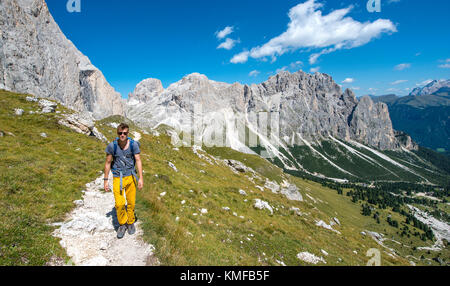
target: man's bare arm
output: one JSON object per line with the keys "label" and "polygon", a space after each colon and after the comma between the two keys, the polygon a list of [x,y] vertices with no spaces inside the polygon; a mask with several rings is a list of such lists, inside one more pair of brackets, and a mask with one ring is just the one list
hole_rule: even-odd
{"label": "man's bare arm", "polygon": [[[106,158],[105,166],[104,171],[104,178],[107,179],[109,176],[109,175],[111,168],[111,164],[113,160],[113,156],[108,154]],[[107,180],[106,180],[104,182],[104,188],[106,192],[109,192],[109,184]]]}
{"label": "man's bare arm", "polygon": [[142,163],[141,159],[140,154],[136,154],[135,156],[136,164],[138,171],[139,179],[138,188],[141,189],[143,188],[144,181],[143,180],[143,174]]}

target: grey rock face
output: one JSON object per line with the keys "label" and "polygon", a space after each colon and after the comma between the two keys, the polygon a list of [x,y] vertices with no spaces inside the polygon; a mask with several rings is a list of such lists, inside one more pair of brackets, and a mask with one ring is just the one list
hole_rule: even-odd
{"label": "grey rock face", "polygon": [[[395,137],[387,106],[381,103],[375,104],[368,96],[359,101],[351,90],[342,91],[329,75],[318,73],[313,75],[299,71],[294,73],[283,72],[271,77],[265,83],[249,85],[221,83],[209,80],[206,76],[196,73],[187,76],[163,90],[157,80],[151,79],[144,81],[137,86],[135,92],[131,95],[126,108],[126,116],[140,125],[152,128],[161,124],[165,124],[182,131],[188,132],[195,131],[207,139],[209,134],[224,125],[227,129],[226,140],[231,148],[244,152],[245,145],[240,143],[231,121],[240,121],[247,126],[257,126],[257,118],[250,118],[247,114],[271,113],[279,114],[279,137],[285,145],[303,145],[308,142],[320,141],[332,136],[346,141],[355,140],[383,150],[400,148],[403,144]],[[195,125],[191,119],[196,104],[203,106],[200,115],[202,123]]]}
{"label": "grey rock face", "polygon": [[253,107],[256,112],[263,112],[267,110],[280,113],[280,137],[287,143],[294,145],[304,145],[303,140],[311,141],[320,140],[331,135],[347,140],[351,137],[348,123],[348,119],[357,104],[357,100],[353,92],[347,90],[343,93],[341,89],[333,80],[329,75],[317,73],[312,75],[299,71],[292,74],[288,72],[284,72],[272,77],[267,81],[259,85],[253,85],[247,88],[245,96],[248,100],[248,105]]}
{"label": "grey rock face", "polygon": [[64,35],[52,17],[44,0],[8,0],[0,2],[0,87],[12,91],[31,94],[38,97],[56,100],[64,105],[77,111],[90,111],[97,120],[114,114],[123,115],[123,103],[120,95],[108,83],[101,72],[90,63],[89,59],[80,52]]}
{"label": "grey rock face", "polygon": [[370,98],[369,96],[364,96],[356,107],[351,118],[350,127],[353,135],[356,137],[357,141],[361,142],[367,145],[373,146],[383,150],[386,149],[393,149],[398,147],[391,120],[389,114],[387,104],[379,102],[375,104]]}
{"label": "grey rock face", "polygon": [[424,87],[420,87],[413,89],[413,90],[410,94],[410,95],[415,96],[429,95],[433,94],[439,90],[440,89],[445,87],[450,88],[450,80],[434,80],[431,82]]}

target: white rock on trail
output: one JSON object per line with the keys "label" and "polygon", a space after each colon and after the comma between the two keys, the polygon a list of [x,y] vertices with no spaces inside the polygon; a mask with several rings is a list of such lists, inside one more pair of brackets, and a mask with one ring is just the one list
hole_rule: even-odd
{"label": "white rock on trail", "polygon": [[134,266],[157,265],[160,263],[153,256],[154,247],[144,242],[141,237],[142,233],[140,226],[140,221],[136,222],[136,232],[133,236],[126,233],[123,239],[117,239],[116,229],[118,226],[116,215],[114,197],[112,193],[102,192],[103,186],[103,175],[94,181],[86,185],[87,189],[84,193],[83,201],[76,201],[77,208],[69,214],[66,220],[62,223],[52,224],[60,227],[53,232],[54,236],[61,239],[60,243],[66,250],[72,261],[75,265],[92,266]]}

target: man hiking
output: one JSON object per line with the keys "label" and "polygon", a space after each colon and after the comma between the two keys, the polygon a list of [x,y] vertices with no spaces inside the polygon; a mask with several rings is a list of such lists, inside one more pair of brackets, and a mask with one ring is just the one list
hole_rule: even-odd
{"label": "man hiking", "polygon": [[[136,185],[140,191],[144,185],[139,143],[128,137],[129,131],[129,125],[122,123],[117,127],[117,133],[119,137],[108,145],[105,151],[107,155],[104,173],[104,188],[106,192],[110,192],[108,178],[110,170],[112,170],[113,176],[113,190],[118,221],[120,225],[117,232],[118,239],[124,238],[126,230],[131,235],[136,232],[135,223],[136,219],[134,211],[136,198]],[[139,181],[136,176],[136,165],[139,173]]]}

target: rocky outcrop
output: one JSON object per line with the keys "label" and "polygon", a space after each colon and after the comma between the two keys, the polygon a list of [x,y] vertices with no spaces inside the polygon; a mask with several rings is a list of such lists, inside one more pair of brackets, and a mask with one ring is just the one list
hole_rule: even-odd
{"label": "rocky outcrop", "polygon": [[58,123],[71,129],[79,133],[89,136],[93,136],[105,143],[109,142],[107,139],[95,126],[95,122],[93,117],[88,113],[87,112],[83,113],[63,114],[61,119],[58,122]]}
{"label": "rocky outcrop", "polygon": [[94,118],[99,119],[112,115],[123,115],[123,102],[120,95],[108,83],[99,69],[92,65],[88,58],[81,53],[64,35],[52,17],[44,0],[9,0],[0,2],[0,88],[16,92],[32,94],[38,97],[56,100],[64,105],[77,111],[87,111],[93,114]]}
{"label": "rocky outcrop", "polygon": [[367,145],[373,146],[383,150],[397,148],[399,143],[396,139],[389,114],[388,107],[385,103],[380,102],[374,103],[369,96],[364,96],[360,101],[353,113],[350,124],[351,133],[355,136],[356,140]]}
{"label": "rocky outcrop", "polygon": [[[158,80],[151,79],[141,82],[130,96],[125,114],[139,125],[152,128],[164,124],[187,133],[200,134],[204,143],[212,134],[221,128],[226,130],[225,145],[245,153],[246,147],[236,126],[240,124],[252,127],[258,126],[258,115],[265,112],[270,117],[277,114],[278,126],[269,126],[279,132],[275,141],[280,138],[285,145],[303,145],[327,139],[330,135],[346,141],[353,140],[384,150],[399,149],[402,145],[395,135],[387,106],[381,103],[374,104],[368,96],[359,101],[351,90],[342,90],[329,75],[320,73],[310,74],[300,71],[293,73],[284,71],[259,84],[247,85],[222,83],[209,80],[206,76],[196,73],[186,76],[180,81],[171,85],[165,91]],[[261,138],[265,135],[257,134]],[[254,132],[259,133],[254,127]]]}
{"label": "rocky outcrop", "polygon": [[409,135],[402,131],[394,131],[395,136],[400,145],[401,146],[402,146],[408,150],[414,150],[418,151],[419,149],[419,145],[415,142],[412,139]]}

